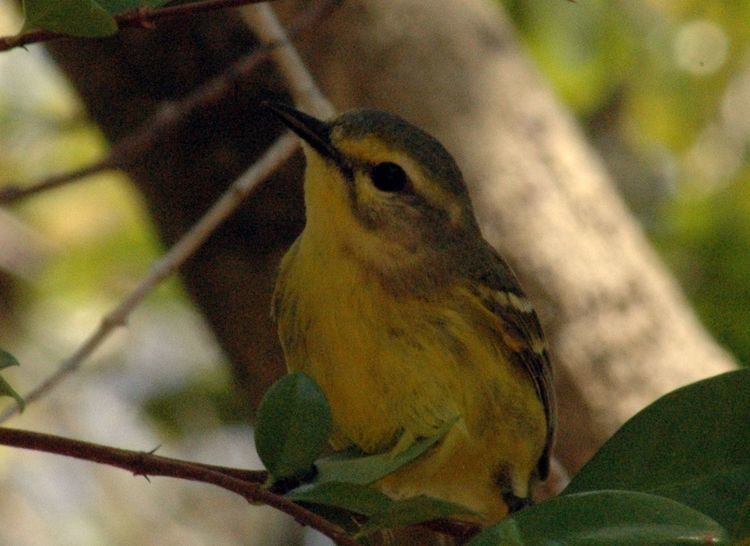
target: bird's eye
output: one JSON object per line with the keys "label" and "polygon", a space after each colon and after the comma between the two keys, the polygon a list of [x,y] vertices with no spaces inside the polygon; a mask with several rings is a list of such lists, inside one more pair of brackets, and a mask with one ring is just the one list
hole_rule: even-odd
{"label": "bird's eye", "polygon": [[391,162],[384,162],[376,165],[371,169],[370,175],[375,187],[382,191],[389,192],[397,192],[402,190],[408,185],[408,178],[403,168],[396,164]]}

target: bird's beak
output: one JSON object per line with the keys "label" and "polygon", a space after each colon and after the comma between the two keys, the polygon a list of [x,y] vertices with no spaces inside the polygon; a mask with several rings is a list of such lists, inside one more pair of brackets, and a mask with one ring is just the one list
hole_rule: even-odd
{"label": "bird's beak", "polygon": [[263,104],[274,113],[290,129],[314,149],[324,157],[338,162],[340,158],[340,153],[332,144],[330,138],[330,125],[283,103],[268,101]]}

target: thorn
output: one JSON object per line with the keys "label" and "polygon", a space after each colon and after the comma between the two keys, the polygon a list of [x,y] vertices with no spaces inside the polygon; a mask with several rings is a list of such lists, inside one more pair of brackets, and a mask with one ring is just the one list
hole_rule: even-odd
{"label": "thorn", "polygon": [[142,476],[147,482],[151,483],[151,481],[147,473],[142,471],[136,470],[135,469],[132,473],[134,477],[138,477]]}

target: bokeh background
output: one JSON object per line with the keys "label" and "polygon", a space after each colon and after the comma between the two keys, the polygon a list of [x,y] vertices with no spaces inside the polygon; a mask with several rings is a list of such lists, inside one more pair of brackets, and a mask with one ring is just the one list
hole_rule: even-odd
{"label": "bokeh background", "polygon": [[[691,0],[597,1],[507,0],[503,2],[531,59],[578,121],[612,173],[632,211],[683,288],[708,330],[745,365],[750,360],[750,207],[750,3]],[[160,445],[161,453],[234,466],[259,467],[245,415],[233,398],[226,363],[209,330],[174,279],[164,284],[135,312],[127,329],[117,333],[73,378],[25,416],[22,426],[146,451]],[[22,393],[48,374],[135,285],[161,250],[140,198],[121,175],[96,176],[0,210],[0,346],[16,355],[23,366],[2,372]],[[0,455],[0,544],[287,544],[299,538],[299,530],[284,525],[282,516],[207,487],[159,480],[158,487],[120,471],[60,460],[52,456],[1,450]],[[34,179],[88,163],[104,154],[106,145],[68,85],[39,46],[0,53],[0,184]],[[16,32],[22,23],[13,2],[0,0],[0,36]]]}

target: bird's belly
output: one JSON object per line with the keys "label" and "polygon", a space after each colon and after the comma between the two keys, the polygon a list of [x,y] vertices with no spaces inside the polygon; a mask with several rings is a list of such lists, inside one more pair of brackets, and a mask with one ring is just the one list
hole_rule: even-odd
{"label": "bird's belly", "polygon": [[506,362],[487,328],[480,328],[461,306],[427,299],[396,299],[359,278],[328,284],[335,275],[319,276],[317,285],[290,295],[281,307],[294,315],[279,319],[281,337],[289,368],[309,373],[325,392],[332,410],[334,423],[333,445],[337,450],[354,444],[367,453],[409,446],[400,440],[434,435],[448,421],[459,419],[441,444],[428,455],[382,481],[379,487],[396,498],[425,493],[464,504],[497,519],[505,514],[500,488],[525,489],[544,445],[546,429],[542,406],[528,378]]}
{"label": "bird's belly", "polygon": [[448,388],[451,381],[446,369],[453,366],[444,355],[430,355],[436,340],[426,339],[424,325],[420,325],[421,318],[412,316],[403,306],[391,305],[381,300],[364,301],[362,294],[352,293],[340,299],[347,302],[311,319],[305,345],[305,354],[289,361],[290,368],[303,370],[313,376],[326,393],[333,412],[336,431],[335,442],[339,448],[352,443],[365,451],[376,451],[388,448],[406,429],[417,436],[428,436],[459,412]]}
{"label": "bird's belly", "polygon": [[384,450],[406,431],[416,437],[432,435],[445,423],[456,417],[461,417],[472,434],[480,436],[502,427],[504,422],[524,420],[526,413],[533,422],[539,417],[541,406],[528,379],[506,364],[493,341],[458,310],[452,309],[441,302],[398,300],[354,284],[327,300],[326,310],[316,302],[299,301],[300,313],[306,315],[304,341],[293,351],[286,351],[290,368],[310,373],[322,387],[332,408],[337,431],[336,444],[354,444],[366,451]]}

